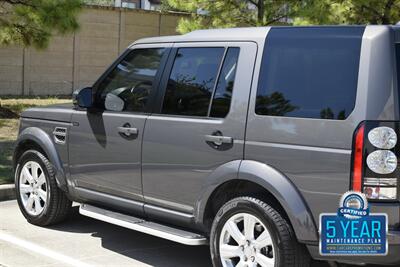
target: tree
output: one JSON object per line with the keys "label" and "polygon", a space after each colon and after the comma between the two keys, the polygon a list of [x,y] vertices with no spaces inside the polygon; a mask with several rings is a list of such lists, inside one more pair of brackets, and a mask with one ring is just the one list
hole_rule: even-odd
{"label": "tree", "polygon": [[291,101],[286,99],[282,93],[278,92],[274,92],[269,95],[262,96],[258,96],[256,100],[257,104],[257,108],[256,110],[258,114],[264,114],[274,116],[283,116],[297,109],[298,109],[298,107],[291,104],[290,102]]}
{"label": "tree", "polygon": [[165,0],[164,7],[178,11],[183,11],[191,13],[191,17],[181,19],[178,26],[178,31],[182,33],[188,32],[196,29],[209,28],[219,28],[245,26],[262,26],[280,23],[284,23],[285,19],[293,17],[295,13],[302,1],[300,0],[212,0]]}
{"label": "tree", "polygon": [[81,0],[0,0],[0,45],[20,44],[26,46],[33,46],[37,48],[45,48],[48,44],[49,40],[53,33],[64,34],[74,31],[78,28],[77,16],[78,12],[81,8],[82,4]]}
{"label": "tree", "polygon": [[303,4],[297,13],[298,17],[294,20],[294,24],[298,25],[317,24],[396,24],[400,19],[400,0],[304,0]]}
{"label": "tree", "polygon": [[185,33],[196,29],[209,28],[217,28],[247,26],[262,26],[280,24],[310,25],[333,24],[396,24],[400,19],[400,0],[163,0],[161,9],[166,10],[182,11],[190,13],[190,17],[181,19],[178,26],[178,32]]}
{"label": "tree", "polygon": [[329,108],[323,109],[321,110],[320,114],[320,118],[325,119],[334,119],[334,114],[331,108],[327,107]]}

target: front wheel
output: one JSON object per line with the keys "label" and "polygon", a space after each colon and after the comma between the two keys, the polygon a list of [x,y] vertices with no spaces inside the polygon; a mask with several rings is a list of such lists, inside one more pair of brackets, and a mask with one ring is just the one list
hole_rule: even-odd
{"label": "front wheel", "polygon": [[269,266],[273,267],[310,266],[310,259],[305,247],[298,243],[290,225],[277,211],[267,204],[255,198],[249,197],[238,197],[228,202],[220,209],[215,218],[212,227],[210,239],[210,245],[212,261],[215,267],[229,267],[233,266],[264,267]]}
{"label": "front wheel", "polygon": [[20,210],[26,219],[31,223],[36,225],[43,226],[54,224],[60,222],[66,218],[71,208],[72,203],[62,191],[58,188],[52,166],[48,159],[40,152],[35,150],[28,150],[22,154],[18,161],[15,173],[15,183],[17,199]]}

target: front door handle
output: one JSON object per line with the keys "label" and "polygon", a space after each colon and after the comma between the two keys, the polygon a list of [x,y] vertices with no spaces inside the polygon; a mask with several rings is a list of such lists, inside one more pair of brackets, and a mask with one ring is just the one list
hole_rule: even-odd
{"label": "front door handle", "polygon": [[231,137],[219,135],[205,135],[205,138],[206,142],[210,142],[217,146],[221,146],[223,144],[232,144],[233,142],[233,138]]}
{"label": "front door handle", "polygon": [[138,133],[138,129],[136,128],[122,127],[118,127],[119,134],[120,133],[122,133],[128,136],[133,135],[137,135]]}
{"label": "front door handle", "polygon": [[118,131],[122,136],[127,137],[136,136],[138,133],[138,129],[130,126],[129,124],[125,124],[125,125],[121,127],[117,127]]}

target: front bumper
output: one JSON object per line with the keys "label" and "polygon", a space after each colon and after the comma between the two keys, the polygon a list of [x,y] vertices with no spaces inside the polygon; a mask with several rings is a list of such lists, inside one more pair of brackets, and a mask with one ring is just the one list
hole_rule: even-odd
{"label": "front bumper", "polygon": [[319,252],[319,248],[318,244],[306,245],[309,251],[312,258],[317,260],[330,261],[359,265],[371,264],[384,265],[389,265],[400,266],[400,231],[389,231],[387,236],[388,242],[388,254],[385,256],[321,256]]}

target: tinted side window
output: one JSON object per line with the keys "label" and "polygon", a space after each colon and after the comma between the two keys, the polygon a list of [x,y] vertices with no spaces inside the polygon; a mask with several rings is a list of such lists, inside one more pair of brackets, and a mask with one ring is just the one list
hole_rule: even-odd
{"label": "tinted side window", "polygon": [[207,116],[211,97],[214,87],[220,63],[224,52],[224,48],[180,48],[177,52],[173,66],[170,75],[164,98],[162,113],[169,114],[191,116]]}
{"label": "tinted side window", "polygon": [[[396,43],[395,46],[396,59],[397,71],[397,83],[399,96],[400,98],[400,43]],[[400,100],[399,98],[399,102],[400,104]]]}
{"label": "tinted side window", "polygon": [[359,66],[361,43],[364,27],[332,27],[320,28],[315,27],[311,28],[272,28],[268,34],[264,50],[256,101],[256,113],[260,115],[266,115],[311,118],[334,119],[344,120],[353,110],[355,103]]}
{"label": "tinted side window", "polygon": [[223,65],[220,72],[218,80],[216,89],[214,95],[210,112],[210,117],[215,117],[224,118],[229,112],[232,95],[235,77],[236,75],[237,63],[240,50],[239,48],[229,48],[226,54]]}
{"label": "tinted side window", "polygon": [[[162,57],[165,52],[165,48],[150,48],[148,49],[136,49],[131,51],[103,80],[97,87],[96,96],[96,103],[98,107],[113,110],[119,110],[121,107],[121,111],[133,111],[140,112],[144,110],[153,87],[153,82],[158,71]],[[111,105],[106,105],[106,98],[108,103],[110,103],[110,99],[114,103],[121,103],[121,105],[115,105],[117,109],[113,109]]]}

